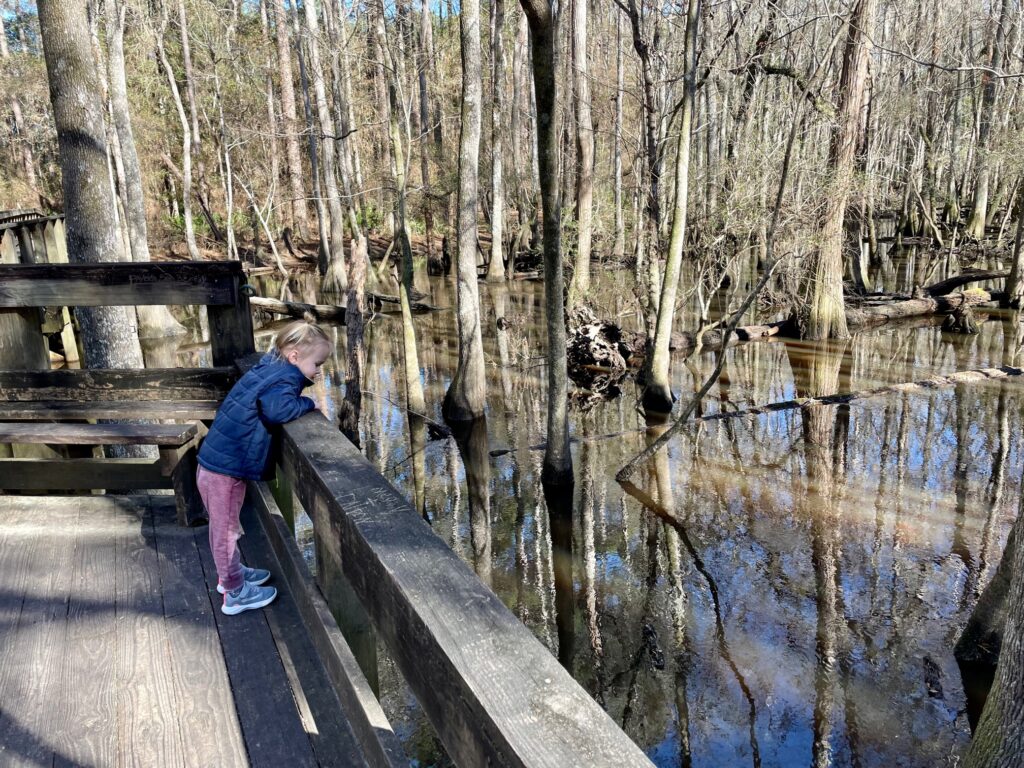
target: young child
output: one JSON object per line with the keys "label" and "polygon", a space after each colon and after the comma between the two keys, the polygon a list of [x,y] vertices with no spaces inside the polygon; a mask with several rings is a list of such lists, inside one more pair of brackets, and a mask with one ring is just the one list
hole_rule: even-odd
{"label": "young child", "polygon": [[266,355],[235,384],[221,406],[198,454],[197,484],[209,517],[209,539],[219,579],[218,591],[224,595],[222,612],[230,615],[266,606],[276,598],[276,588],[261,586],[272,576],[268,570],[242,566],[237,543],[240,528],[239,517],[246,490],[246,480],[261,480],[267,471],[271,440],[268,427],[289,422],[316,408],[315,401],[300,394],[312,381],[332,349],[325,331],[315,324],[301,320],[286,325],[275,338],[274,349]]}

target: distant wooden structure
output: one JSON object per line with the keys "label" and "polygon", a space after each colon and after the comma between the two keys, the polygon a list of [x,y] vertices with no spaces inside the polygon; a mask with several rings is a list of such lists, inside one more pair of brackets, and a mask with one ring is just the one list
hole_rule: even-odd
{"label": "distant wooden structure", "polygon": [[[368,680],[376,677],[375,658],[358,663],[349,643],[382,640],[453,760],[460,766],[614,767],[651,765],[643,753],[530,632],[427,525],[411,506],[323,416],[315,411],[283,427],[279,473],[313,521],[317,555],[316,580],[310,575],[285,517],[266,484],[250,482],[242,546],[247,555],[254,547],[290,597],[242,620],[277,627],[273,643],[249,648],[254,657],[274,656],[286,670],[307,663],[311,655],[288,647],[276,636],[303,637],[313,650],[352,737],[340,765],[396,766],[408,763]],[[240,263],[221,263],[0,266],[0,309],[49,305],[206,304],[209,317],[213,368],[130,371],[0,371],[0,435],[45,439],[48,428],[64,442],[148,442],[193,452],[195,441],[229,384],[255,360],[251,314]],[[91,578],[87,568],[110,568],[111,554],[93,554],[91,545],[105,540],[106,527],[89,533],[89,519],[76,518],[90,544],[81,550],[87,561],[75,575],[97,593],[52,599],[74,602],[98,627],[106,616],[91,610],[123,593],[141,601],[131,615],[143,631],[136,673],[167,675],[174,684],[204,685],[224,673],[202,661],[156,672],[140,660],[166,647],[157,635],[174,628],[146,630],[144,619],[170,600],[192,600],[190,588],[175,582],[160,598],[152,578],[135,567],[144,561],[197,574],[174,553],[167,564],[154,554],[190,550],[187,540],[156,524],[155,513],[124,533],[122,562],[131,564],[121,582]],[[234,698],[250,762],[265,765],[328,765],[327,759],[309,748],[310,729],[264,738],[261,728],[279,735],[295,700],[269,677],[228,656],[252,641],[240,622],[212,612],[233,689],[233,662],[247,695]],[[38,659],[102,657],[102,648],[135,641],[110,635],[103,645],[88,631],[54,628],[66,646],[40,649],[40,635],[14,633],[15,653],[6,639],[4,615],[7,592],[0,590],[0,712],[16,711],[21,700],[4,687],[4,661],[28,649]],[[176,720],[194,718],[187,689],[165,713],[158,735],[168,764],[245,765],[244,759],[220,756],[222,745],[188,737]],[[155,482],[154,469],[117,468],[114,459],[94,459],[79,481],[87,487],[120,488]],[[61,689],[77,691],[54,711],[91,711],[88,701],[119,696],[116,690],[94,697],[98,669],[84,661],[69,667]],[[38,579],[53,587],[54,557],[32,572],[18,566],[18,547],[0,546],[0,584],[16,579],[35,594]],[[126,719],[128,742],[111,762],[133,756],[137,743],[156,751],[143,716]],[[66,488],[77,458],[51,463],[31,487]],[[18,731],[16,742],[36,754],[39,738],[57,720],[37,711],[32,732]],[[111,425],[91,421],[129,414],[136,417],[181,418],[192,425]],[[20,498],[0,496],[0,538],[19,535],[6,515],[25,506]],[[196,522],[183,487],[172,469],[178,523]],[[205,578],[207,601],[215,581],[202,533],[192,537]],[[283,723],[246,724],[253,712],[266,718],[268,704],[284,696]],[[25,468],[0,461],[0,487],[16,487]],[[323,594],[342,597],[347,635],[336,624]],[[79,745],[66,739],[62,750],[49,753],[50,760],[78,759]],[[57,694],[55,688],[37,691],[45,708]],[[190,760],[179,760],[173,746],[194,751]],[[37,532],[68,523],[42,520]],[[214,642],[209,618],[203,618],[204,636]],[[224,696],[218,682],[210,696]],[[195,609],[206,616],[201,598]]]}

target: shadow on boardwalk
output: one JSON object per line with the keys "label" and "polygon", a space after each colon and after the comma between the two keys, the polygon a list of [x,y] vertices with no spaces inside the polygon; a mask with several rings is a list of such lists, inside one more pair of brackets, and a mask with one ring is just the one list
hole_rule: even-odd
{"label": "shadow on boardwalk", "polygon": [[[108,766],[121,764],[211,766],[347,766],[364,764],[346,720],[320,666],[286,587],[279,581],[280,598],[268,609],[229,617],[222,614],[205,528],[187,529],[176,526],[173,496],[0,496],[0,764]],[[271,558],[262,530],[246,510],[247,534],[241,542],[244,555],[256,563]]]}

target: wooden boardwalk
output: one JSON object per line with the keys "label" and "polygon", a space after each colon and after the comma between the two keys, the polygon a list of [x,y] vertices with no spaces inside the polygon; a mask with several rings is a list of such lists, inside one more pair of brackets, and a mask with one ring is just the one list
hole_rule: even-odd
{"label": "wooden boardwalk", "polygon": [[[280,595],[271,607],[230,617],[222,614],[206,529],[176,526],[174,498],[160,495],[87,496],[0,496],[0,766],[51,766],[356,766],[365,764],[283,579],[274,580]],[[242,551],[246,561],[274,566],[273,554],[251,509],[243,511]]]}

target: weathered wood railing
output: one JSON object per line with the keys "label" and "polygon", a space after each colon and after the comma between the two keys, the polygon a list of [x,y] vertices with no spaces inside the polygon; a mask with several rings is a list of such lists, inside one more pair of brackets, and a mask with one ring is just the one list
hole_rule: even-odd
{"label": "weathered wood railing", "polygon": [[320,577],[330,567],[340,568],[452,758],[461,766],[650,766],[644,754],[529,631],[429,527],[412,507],[338,431],[315,412],[283,427],[282,470],[313,521],[319,549],[333,563],[317,563]]}
{"label": "weathered wood railing", "polygon": [[[151,305],[206,305],[214,368],[178,368],[138,370],[21,370],[34,361],[38,368],[47,358],[36,355],[0,356],[0,366],[13,364],[20,369],[0,370],[0,416],[5,419],[42,421],[124,419],[209,420],[237,376],[235,361],[253,352],[252,317],[243,287],[245,278],[239,262],[217,263],[147,264],[131,263],[0,265],[0,352],[12,345],[44,347],[41,328],[20,315],[17,329],[4,323],[4,313],[45,306],[76,307]],[[159,461],[103,459],[32,460],[13,458],[0,460],[0,489],[133,488],[175,487],[181,523],[200,523],[206,516],[194,488],[195,440],[185,431],[176,445],[174,436],[143,429],[124,430],[118,435],[100,424],[52,427],[53,439],[30,429],[7,426],[8,442],[107,444],[148,444],[161,446]]]}

